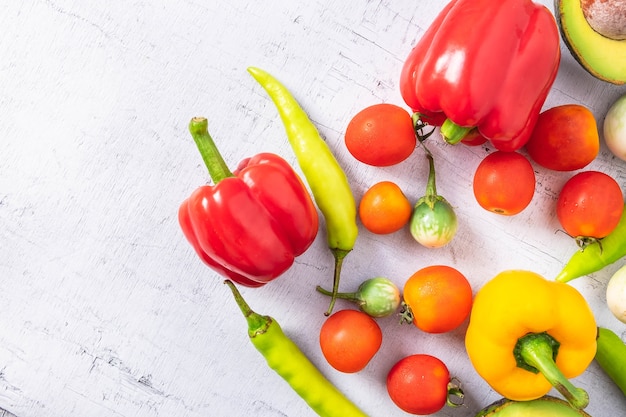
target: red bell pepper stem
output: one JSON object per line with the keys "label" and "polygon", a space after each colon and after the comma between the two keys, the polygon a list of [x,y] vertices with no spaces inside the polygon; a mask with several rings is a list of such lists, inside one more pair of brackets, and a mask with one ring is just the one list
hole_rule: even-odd
{"label": "red bell pepper stem", "polygon": [[193,117],[189,125],[189,130],[194,140],[212,179],[215,184],[225,178],[234,176],[219,152],[216,145],[213,140],[208,131],[208,122],[206,118],[202,117]]}
{"label": "red bell pepper stem", "polygon": [[450,144],[456,144],[460,142],[474,127],[466,127],[460,126],[449,119],[446,119],[440,128],[440,131],[446,142]]}

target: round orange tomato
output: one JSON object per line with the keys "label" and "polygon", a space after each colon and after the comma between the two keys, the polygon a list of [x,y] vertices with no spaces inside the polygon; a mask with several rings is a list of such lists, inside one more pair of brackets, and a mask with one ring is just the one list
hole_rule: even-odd
{"label": "round orange tomato", "polygon": [[382,103],[365,108],[355,115],[348,125],[345,134],[345,143],[348,150],[357,160],[372,166],[389,166],[397,164],[407,159],[416,147],[417,139],[411,116],[404,108],[388,103]]}
{"label": "round orange tomato", "polygon": [[419,270],[412,275],[406,282],[403,289],[403,299],[409,310],[415,326],[428,333],[442,333],[450,331],[460,326],[470,313],[473,298],[471,285],[463,274],[453,267],[442,265],[433,265]]}
{"label": "round orange tomato", "polygon": [[568,104],[551,108],[541,113],[539,117],[529,140],[525,146],[530,158],[543,167],[558,171],[571,171],[583,168],[593,161],[599,152],[600,144],[599,133],[595,118],[589,109],[583,106],[575,104]]}
{"label": "round orange tomato", "polygon": [[533,168],[529,161],[522,155],[516,152],[510,152],[496,151],[485,157],[478,166],[475,172],[473,180],[473,189],[476,200],[481,207],[489,211],[503,215],[514,215],[519,213],[529,205],[534,195],[536,180]]}
{"label": "round orange tomato", "polygon": [[375,184],[366,191],[361,200],[359,206],[359,216],[364,227],[372,233],[381,234],[387,234],[395,232],[399,230],[407,224],[410,218],[412,210],[412,205],[397,184],[389,181],[384,181]]}
{"label": "round orange tomato", "polygon": [[584,171],[575,175],[568,180],[559,193],[556,211],[558,220],[566,233],[577,239],[580,245],[584,245],[589,238],[600,239],[606,236],[615,229],[621,218],[624,208],[624,197],[620,186],[614,178],[602,172],[596,171]]}
{"label": "round orange tomato", "polygon": [[361,311],[347,309],[335,312],[327,318],[320,330],[320,347],[325,358],[332,367],[344,373],[354,373],[363,369],[378,351],[382,343],[382,332],[377,322],[367,314]]}

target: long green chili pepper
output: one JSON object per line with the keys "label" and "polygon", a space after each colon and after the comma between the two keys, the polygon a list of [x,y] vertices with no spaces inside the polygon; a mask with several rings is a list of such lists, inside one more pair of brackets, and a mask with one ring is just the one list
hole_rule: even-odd
{"label": "long green chili pepper", "polygon": [[246,319],[248,326],[248,334],[252,343],[265,358],[269,366],[283,378],[293,389],[320,417],[367,417],[367,415],[341,393],[318,369],[305,355],[293,341],[287,337],[276,320],[271,317],[258,314],[253,311],[246,302],[232,281],[226,279],[225,283],[229,286],[239,307]]}
{"label": "long green chili pepper", "polygon": [[616,333],[606,328],[599,327],[598,331],[597,344],[597,351],[595,356],[595,360],[622,392],[626,397],[626,345]]}
{"label": "long green chili pepper", "polygon": [[576,251],[555,279],[556,281],[565,282],[596,272],[626,256],[626,207],[617,226],[610,234],[596,242],[588,244],[584,249],[580,249]]}
{"label": "long green chili pepper", "polygon": [[253,77],[266,91],[276,106],[287,133],[287,137],[316,202],[325,219],[328,245],[335,259],[332,296],[326,315],[330,315],[334,306],[338,291],[342,264],[345,257],[353,248],[357,238],[358,232],[356,221],[356,203],[345,174],[329,147],[321,137],[318,130],[287,88],[275,78],[264,70],[249,66],[248,71]]}

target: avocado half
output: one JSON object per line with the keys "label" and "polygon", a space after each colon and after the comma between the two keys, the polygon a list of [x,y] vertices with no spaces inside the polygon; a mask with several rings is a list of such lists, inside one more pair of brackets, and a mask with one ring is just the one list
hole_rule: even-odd
{"label": "avocado half", "polygon": [[563,40],[575,59],[590,73],[597,78],[607,82],[620,85],[626,83],[626,39],[613,39],[596,32],[589,24],[584,15],[581,4],[581,0],[555,0],[555,15]]}

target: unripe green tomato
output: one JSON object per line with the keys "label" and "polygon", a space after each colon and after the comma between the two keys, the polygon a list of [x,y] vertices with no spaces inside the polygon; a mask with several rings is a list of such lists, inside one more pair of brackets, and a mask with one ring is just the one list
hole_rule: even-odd
{"label": "unripe green tomato", "polygon": [[415,240],[426,247],[433,248],[443,247],[451,241],[456,233],[458,224],[456,215],[451,205],[442,196],[437,196],[435,203],[431,206],[424,198],[419,200],[415,206],[410,222],[410,231]]}

